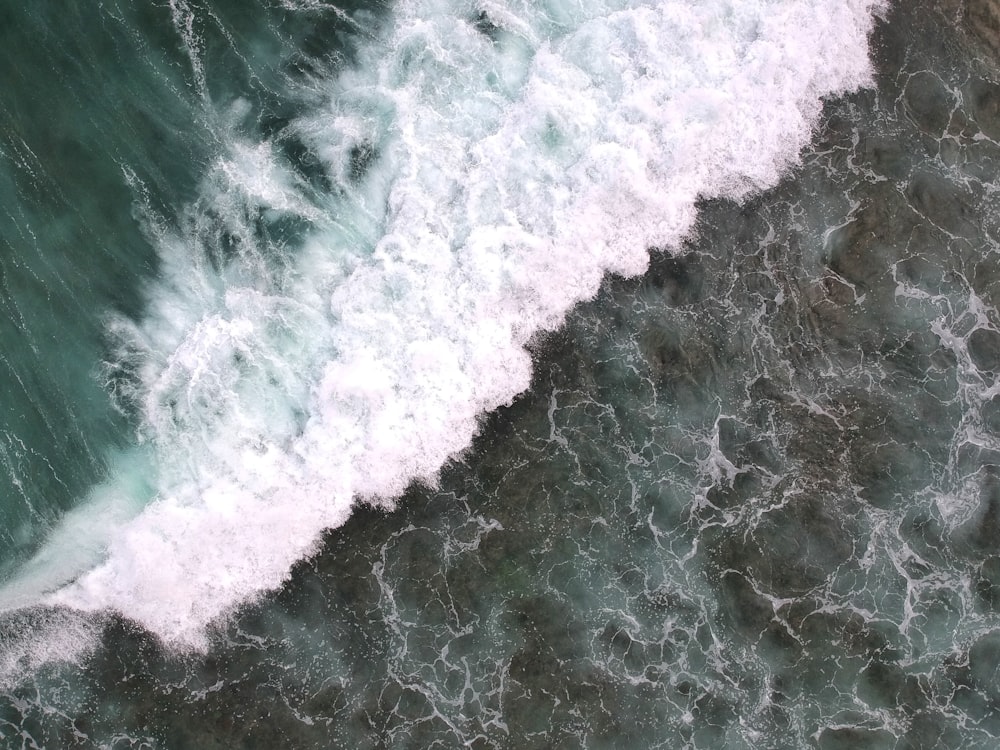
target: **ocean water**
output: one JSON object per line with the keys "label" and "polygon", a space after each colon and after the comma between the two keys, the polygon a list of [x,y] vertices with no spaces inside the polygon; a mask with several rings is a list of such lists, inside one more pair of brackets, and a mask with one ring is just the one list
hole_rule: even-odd
{"label": "ocean water", "polygon": [[661,747],[666,748],[994,748],[1000,740],[1000,263],[1000,66],[989,37],[990,3],[769,0],[547,2],[424,0],[356,4],[303,0],[111,0],[73,9],[0,2],[0,305],[0,746],[15,748]]}

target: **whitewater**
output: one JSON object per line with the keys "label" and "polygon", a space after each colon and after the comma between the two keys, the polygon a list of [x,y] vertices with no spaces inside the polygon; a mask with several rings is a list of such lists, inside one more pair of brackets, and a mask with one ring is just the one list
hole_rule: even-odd
{"label": "whitewater", "polygon": [[[111,400],[137,423],[136,447],[109,457],[109,477],[64,518],[0,589],[0,608],[26,611],[24,632],[7,636],[3,663],[8,675],[50,658],[78,654],[96,639],[95,615],[112,611],[140,624],[173,648],[206,649],[212,627],[234,609],[284,584],[295,563],[314,553],[324,531],[341,526],[359,501],[389,506],[413,482],[433,484],[442,467],[469,447],[484,414],[514,400],[531,382],[533,337],[558,328],[571,307],[594,296],[607,273],[633,277],[646,269],[650,250],[671,253],[691,234],[701,200],[718,197],[740,200],[779,181],[808,142],[825,98],[871,84],[867,37],[883,4],[874,0],[786,0],[678,2],[399,2],[349,65],[296,85],[311,107],[270,140],[249,138],[244,123],[255,115],[247,101],[213,101],[191,11],[183,0],[171,0],[172,14],[220,150],[178,223],[165,222],[144,199],[142,180],[126,172],[136,196],[136,211],[160,261],[158,277],[144,289],[145,309],[139,318],[108,314],[114,354],[100,369]],[[287,143],[303,144],[309,158],[289,159]]]}

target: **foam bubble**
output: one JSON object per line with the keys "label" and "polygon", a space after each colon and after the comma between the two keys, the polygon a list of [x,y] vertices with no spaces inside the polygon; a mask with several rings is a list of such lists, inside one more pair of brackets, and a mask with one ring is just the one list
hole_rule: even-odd
{"label": "foam bubble", "polygon": [[[392,499],[415,479],[431,481],[444,463],[471,444],[480,414],[509,402],[530,384],[531,364],[525,346],[534,333],[558,326],[571,306],[594,295],[605,273],[639,274],[647,267],[647,248],[676,248],[692,225],[699,197],[738,196],[774,183],[807,143],[823,97],[868,83],[867,39],[876,0],[829,0],[563,3],[489,2],[475,8],[457,0],[408,0],[400,3],[384,37],[359,51],[359,66],[327,82],[323,101],[278,137],[297,137],[322,161],[331,190],[318,195],[279,158],[276,142],[249,143],[234,133],[179,233],[158,235],[164,278],[150,291],[146,318],[115,323],[142,422],[143,449],[156,457],[156,499],[135,518],[115,525],[104,560],[61,588],[40,587],[44,602],[86,611],[117,610],[176,646],[205,646],[206,626],[242,602],[282,584],[295,562],[313,551],[323,530],[344,523],[356,498]],[[309,228],[303,241],[291,248],[274,228],[291,219]]]}

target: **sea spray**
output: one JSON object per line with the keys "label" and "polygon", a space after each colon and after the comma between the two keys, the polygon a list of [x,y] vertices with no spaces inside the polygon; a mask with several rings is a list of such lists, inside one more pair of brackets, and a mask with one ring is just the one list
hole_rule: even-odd
{"label": "sea spray", "polygon": [[[390,500],[414,480],[432,481],[443,464],[470,444],[480,414],[512,400],[529,382],[531,366],[525,346],[534,334],[557,327],[572,305],[593,295],[605,273],[638,274],[646,267],[648,248],[676,248],[692,226],[700,197],[739,197],[774,183],[807,142],[823,97],[868,83],[867,37],[878,2],[842,1],[749,4],[731,2],[570,4],[402,2],[380,38],[359,49],[357,66],[309,83],[323,94],[315,109],[263,142],[240,134],[241,102],[219,139],[226,144],[178,230],[153,231],[162,267],[141,320],[118,319],[112,327],[120,341],[112,386],[139,415],[142,460],[151,460],[155,499],[132,519],[113,528],[103,559],[48,579],[28,598],[16,577],[1,593],[10,607],[32,601],[87,611],[116,610],[176,646],[205,646],[207,625],[239,604],[282,584],[294,563],[314,550],[322,530],[342,524],[357,498]],[[286,156],[292,142],[322,166],[318,176]],[[115,477],[96,494],[116,493]]]}

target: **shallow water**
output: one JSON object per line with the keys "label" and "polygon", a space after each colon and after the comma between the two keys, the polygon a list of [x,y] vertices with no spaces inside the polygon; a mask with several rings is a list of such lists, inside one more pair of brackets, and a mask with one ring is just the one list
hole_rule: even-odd
{"label": "shallow water", "polygon": [[[654,254],[649,270],[638,279],[607,276],[595,298],[574,308],[557,331],[533,336],[534,371],[528,391],[485,418],[471,448],[446,466],[434,486],[412,486],[393,510],[359,507],[282,586],[210,633],[207,652],[177,654],[129,619],[78,620],[55,608],[7,614],[4,657],[27,676],[4,693],[0,734],[11,747],[692,747],[947,748],[996,746],[1000,652],[1000,497],[996,473],[1000,417],[996,175],[1000,164],[999,73],[987,50],[946,24],[947,12],[920,3],[893,8],[872,39],[877,87],[827,101],[800,166],[778,186],[741,201],[702,201],[693,234],[682,246]],[[168,159],[145,139],[121,139],[131,187],[146,205],[131,222],[132,197],[99,202],[121,213],[96,224],[79,204],[93,193],[62,176],[38,199],[21,183],[9,188],[32,228],[68,214],[67,226],[134,239],[105,245],[129,248],[127,283],[52,267],[49,250],[32,263],[11,251],[4,273],[53,287],[63,275],[120,300],[53,318],[78,326],[81,350],[38,346],[46,333],[23,324],[3,336],[5,357],[51,356],[39,369],[63,380],[33,393],[62,392],[66,405],[48,405],[88,438],[65,441],[41,408],[35,422],[5,422],[27,447],[17,459],[33,479],[48,461],[65,488],[54,495],[41,486],[10,497],[45,498],[53,518],[114,467],[107,445],[132,457],[122,422],[142,423],[126,402],[117,418],[82,374],[99,361],[109,306],[134,319],[163,270],[149,246],[149,213],[176,216],[199,200],[198,183],[212,167],[218,123],[204,120],[204,108],[192,116],[192,134],[160,149],[187,149],[184,159]],[[267,111],[275,66],[316,37],[275,24],[253,27],[255,78],[207,73],[170,80],[168,59],[149,79],[222,102],[259,93],[252,107]],[[31,644],[26,625],[51,650],[70,626],[99,641],[81,663],[53,661]],[[94,252],[68,240],[51,256],[84,265]],[[49,522],[11,504],[9,528]],[[23,280],[7,297],[24,307],[40,301]],[[278,223],[260,225],[273,250]],[[37,548],[39,532],[28,530],[21,545]]]}

